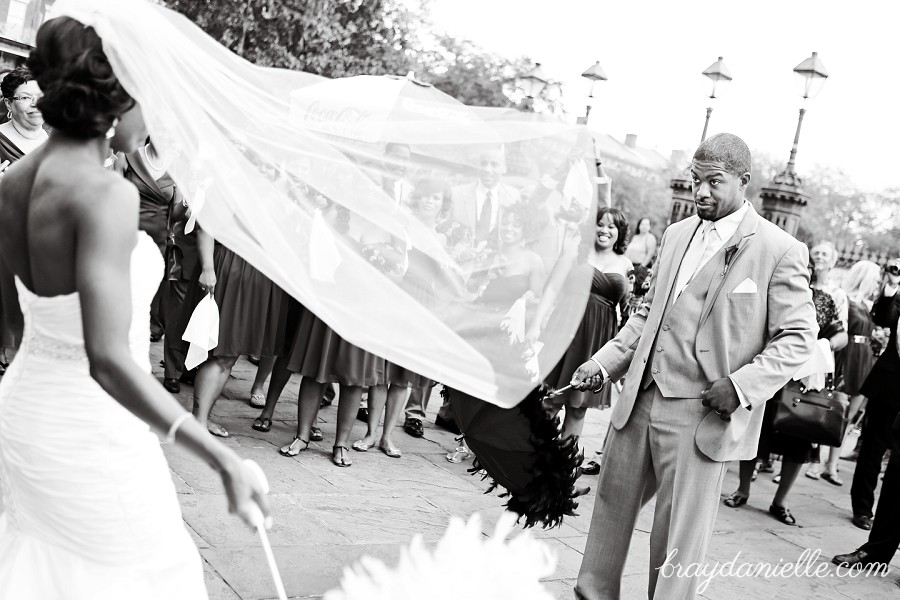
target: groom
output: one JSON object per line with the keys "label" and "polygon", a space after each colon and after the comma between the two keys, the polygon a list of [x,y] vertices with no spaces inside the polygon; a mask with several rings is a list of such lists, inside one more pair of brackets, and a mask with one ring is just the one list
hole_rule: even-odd
{"label": "groom", "polygon": [[649,599],[678,600],[694,598],[698,580],[683,574],[694,563],[703,563],[714,523],[727,461],[755,458],[765,404],[811,355],[817,329],[809,284],[806,246],[760,216],[743,197],[750,179],[751,155],[745,142],[733,134],[719,134],[704,141],[693,155],[691,174],[697,214],[669,227],[662,238],[658,261],[646,302],[617,335],[574,373],[572,383],[581,389],[598,389],[604,379],[618,380],[627,374],[618,402],[613,409],[591,525],[575,593],[582,600],[619,600],[621,578],[638,512],[656,494],[657,498],[650,542]]}

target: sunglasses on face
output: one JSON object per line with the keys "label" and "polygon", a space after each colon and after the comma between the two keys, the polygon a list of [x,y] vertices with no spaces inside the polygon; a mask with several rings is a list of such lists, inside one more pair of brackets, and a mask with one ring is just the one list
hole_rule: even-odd
{"label": "sunglasses on face", "polygon": [[896,276],[900,275],[900,265],[896,264],[893,264],[886,267],[886,272],[892,275]]}

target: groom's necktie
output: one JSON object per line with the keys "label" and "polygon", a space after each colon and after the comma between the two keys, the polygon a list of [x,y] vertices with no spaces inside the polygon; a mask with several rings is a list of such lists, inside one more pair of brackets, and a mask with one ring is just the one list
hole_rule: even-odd
{"label": "groom's necktie", "polygon": [[675,293],[676,299],[708,261],[719,247],[719,237],[713,221],[704,221],[692,240],[685,254],[677,279]]}

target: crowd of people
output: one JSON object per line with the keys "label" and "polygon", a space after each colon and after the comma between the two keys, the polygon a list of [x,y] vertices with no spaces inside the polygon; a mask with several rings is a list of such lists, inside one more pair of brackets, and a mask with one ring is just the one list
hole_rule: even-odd
{"label": "crowd of people", "polygon": [[[346,209],[305,185],[296,193],[319,199],[319,217],[389,280],[425,307],[454,314],[448,298],[463,298],[480,309],[466,327],[507,331],[515,369],[532,369],[535,349],[569,280],[590,281],[590,290],[571,343],[553,369],[535,371],[534,383],[567,391],[549,396],[546,408],[567,439],[581,436],[587,409],[615,407],[603,456],[580,467],[581,475],[600,475],[594,519],[576,594],[585,599],[618,587],[634,522],[650,490],[660,496],[650,546],[656,565],[674,544],[687,560],[704,558],[728,461],[740,460],[740,487],[723,501],[731,509],[746,505],[758,474],[774,473],[773,456],[782,458],[770,514],[786,525],[797,524],[789,506],[790,491],[807,463],[806,476],[840,486],[840,447],[824,448],[775,428],[776,394],[819,347],[827,354],[826,368],[806,376],[805,385],[834,388],[849,395],[848,422],[863,423],[851,491],[854,525],[871,531],[869,544],[837,561],[851,564],[888,563],[900,542],[896,514],[887,506],[900,492],[897,397],[900,258],[882,267],[862,260],[837,278],[837,250],[826,240],[807,248],[761,218],[743,196],[750,177],[750,152],[738,137],[723,133],[704,142],[694,156],[692,174],[699,216],[671,226],[658,242],[650,218],[638,218],[631,236],[625,213],[602,206],[590,220],[591,243],[583,243],[585,206],[548,201],[562,189],[564,176],[536,178],[513,186],[504,148],[485,144],[469,177],[442,177],[413,169],[410,145],[390,142],[368,168],[372,180],[391,202],[382,208],[410,215],[441,247],[427,250],[367,222],[353,221]],[[22,520],[38,515],[50,526],[111,510],[105,501],[90,505],[96,490],[145,498],[141,553],[123,549],[118,537],[89,538],[126,557],[153,556],[177,577],[147,583],[165,598],[202,586],[198,557],[180,523],[165,463],[145,423],[183,443],[221,474],[233,509],[250,523],[269,515],[264,492],[235,454],[210,437],[230,434],[210,417],[239,357],[249,356],[259,365],[247,401],[262,412],[246,426],[263,433],[271,431],[275,408],[292,374],[300,374],[296,432],[277,452],[292,458],[325,438],[317,423],[319,409],[338,397],[331,461],[338,467],[352,466],[352,453],[378,449],[391,458],[403,457],[394,435],[402,417],[404,432],[419,438],[435,381],[355,345],[253,266],[196,224],[186,196],[169,173],[176,159],[154,145],[135,102],[116,80],[94,31],[62,17],[43,28],[29,66],[5,74],[0,86],[10,120],[0,126],[0,158],[17,165],[3,180],[1,249],[9,276],[0,279],[2,369],[20,345],[5,387],[3,432],[29,416],[13,409],[64,390],[74,399],[63,418],[83,422],[85,410],[97,445],[81,448],[83,465],[58,479],[82,478],[89,493],[59,511],[52,477],[29,500],[20,456],[3,455],[1,477],[14,490],[4,501]],[[211,297],[220,314],[216,345],[191,369],[186,331],[197,306]],[[147,376],[148,343],[163,341],[164,388],[173,395],[192,385],[192,411],[187,414]],[[52,421],[34,440],[16,440],[22,448],[58,446],[69,423]],[[696,583],[665,581],[650,573],[658,596],[691,598]],[[62,164],[85,182],[78,195],[42,166]],[[124,453],[104,474],[88,468],[111,445]],[[138,216],[139,242],[124,234],[128,205],[119,196],[131,197]],[[446,400],[435,423],[464,435]],[[892,455],[877,512],[873,495],[887,449]],[[353,425],[362,413],[366,434],[354,440]],[[461,461],[469,452],[464,442],[447,460]],[[22,311],[33,320],[21,341]],[[116,301],[132,298],[134,318]],[[93,552],[76,540],[71,547],[77,555]],[[679,412],[683,398],[703,400]],[[454,269],[434,258],[452,255]],[[59,136],[47,137],[43,119]],[[568,157],[560,169],[583,159]],[[128,268],[142,273],[127,281]],[[71,362],[50,367],[59,356]]]}

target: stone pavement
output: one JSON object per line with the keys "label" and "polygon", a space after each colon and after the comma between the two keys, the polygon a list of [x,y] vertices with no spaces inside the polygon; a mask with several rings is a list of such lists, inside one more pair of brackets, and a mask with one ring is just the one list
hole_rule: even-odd
{"label": "stone pavement", "polygon": [[[337,406],[323,408],[318,417],[326,439],[294,458],[281,457],[276,449],[291,440],[295,432],[298,379],[293,377],[279,402],[271,432],[263,434],[249,427],[258,412],[247,403],[256,368],[241,358],[212,415],[233,434],[225,442],[246,458],[253,458],[264,468],[270,483],[275,525],[269,535],[290,598],[317,598],[338,584],[344,566],[367,554],[395,564],[401,548],[417,533],[430,542],[441,537],[452,515],[465,517],[478,510],[483,516],[486,531],[492,531],[503,501],[495,495],[485,495],[486,483],[466,472],[472,461],[452,465],[443,457],[456,446],[452,435],[432,425],[441,399],[435,392],[424,439],[414,439],[398,428],[394,439],[404,457],[395,460],[374,449],[366,453],[352,452],[353,467],[340,469],[330,462]],[[778,523],[766,511],[776,488],[769,475],[760,475],[747,506],[737,510],[721,506],[707,560],[725,562],[742,553],[737,563],[794,563],[805,549],[822,551],[817,563],[827,565],[825,577],[799,576],[784,578],[714,578],[701,597],[711,599],[883,599],[900,597],[900,556],[896,557],[887,577],[836,578],[829,561],[833,554],[852,551],[865,541],[867,534],[850,524],[849,482],[854,465],[842,461],[843,488],[801,477],[792,494],[791,507],[801,526],[791,527]],[[176,484],[185,520],[203,556],[210,596],[214,600],[266,600],[276,596],[257,537],[228,513],[217,475],[176,448],[165,448]],[[558,571],[545,584],[556,598],[570,600],[588,533],[594,493],[583,499],[580,516],[566,519],[559,529],[533,531],[558,553]],[[646,598],[648,545],[652,504],[642,511],[629,554],[623,586],[623,599]],[[583,437],[588,460],[602,447],[610,411],[591,410]],[[727,494],[736,489],[736,468],[733,464],[722,491]],[[179,399],[188,408],[192,388],[184,385]],[[364,435],[364,424],[356,422],[351,440]],[[161,357],[160,344],[153,344],[154,366]]]}

